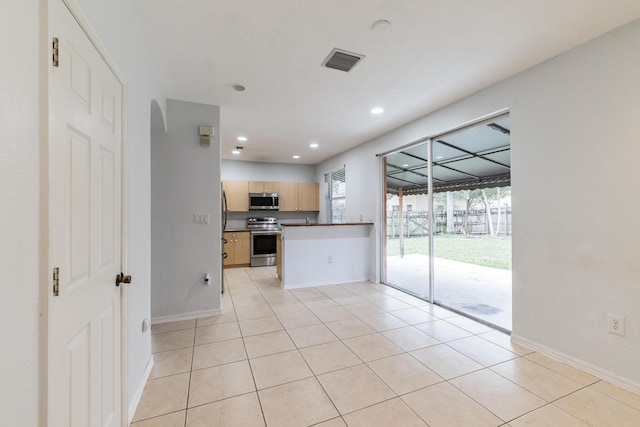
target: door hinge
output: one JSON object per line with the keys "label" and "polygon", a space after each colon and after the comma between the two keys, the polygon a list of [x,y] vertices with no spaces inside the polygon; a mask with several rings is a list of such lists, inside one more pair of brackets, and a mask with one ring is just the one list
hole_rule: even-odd
{"label": "door hinge", "polygon": [[57,37],[53,37],[52,42],[52,62],[54,67],[58,67],[59,65],[59,41]]}
{"label": "door hinge", "polygon": [[58,296],[59,294],[59,269],[60,268],[56,267],[53,270],[53,296]]}

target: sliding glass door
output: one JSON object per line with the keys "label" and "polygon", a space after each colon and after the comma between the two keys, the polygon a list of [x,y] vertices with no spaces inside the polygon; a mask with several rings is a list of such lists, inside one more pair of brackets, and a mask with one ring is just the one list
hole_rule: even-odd
{"label": "sliding glass door", "polygon": [[431,139],[423,143],[387,155],[384,160],[386,205],[385,210],[386,226],[383,282],[507,331],[511,329],[511,209],[510,164],[510,124],[508,116],[502,116]]}
{"label": "sliding glass door", "polygon": [[429,170],[429,145],[424,143],[387,156],[384,166],[386,171],[386,205],[385,209],[386,223],[386,283],[402,289],[426,299],[430,299],[429,284],[429,270],[430,242],[429,237],[430,219],[429,198],[427,193]]}

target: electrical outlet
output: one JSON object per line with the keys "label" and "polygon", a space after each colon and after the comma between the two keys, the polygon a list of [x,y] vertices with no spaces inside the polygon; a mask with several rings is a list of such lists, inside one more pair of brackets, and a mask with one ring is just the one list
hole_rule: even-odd
{"label": "electrical outlet", "polygon": [[332,256],[328,256],[328,263],[333,263],[333,258]]}
{"label": "electrical outlet", "polygon": [[608,332],[617,335],[624,336],[625,332],[624,317],[619,316],[615,315],[609,314],[607,318],[608,320]]}

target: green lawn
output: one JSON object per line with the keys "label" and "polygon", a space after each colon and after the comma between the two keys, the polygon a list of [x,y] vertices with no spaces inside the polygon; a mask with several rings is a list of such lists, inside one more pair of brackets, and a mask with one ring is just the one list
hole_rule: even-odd
{"label": "green lawn", "polygon": [[[478,265],[502,269],[511,270],[511,237],[467,236],[447,234],[442,234],[434,236],[434,253],[436,257],[470,263]],[[428,237],[412,237],[404,239],[405,254],[421,254],[428,255]],[[399,238],[387,240],[387,256],[399,255]]]}

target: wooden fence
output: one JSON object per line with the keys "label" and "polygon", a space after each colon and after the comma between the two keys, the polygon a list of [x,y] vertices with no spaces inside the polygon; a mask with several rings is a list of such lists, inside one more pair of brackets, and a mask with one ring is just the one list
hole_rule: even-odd
{"label": "wooden fence", "polygon": [[[468,211],[462,210],[453,210],[453,222],[450,233],[472,235],[490,235],[489,218],[485,209]],[[427,236],[428,232],[429,216],[427,211],[407,211],[404,216],[403,221],[404,237]],[[511,211],[510,207],[502,207],[500,210],[500,224],[498,224],[498,208],[491,208],[491,219],[493,223],[494,234],[501,236],[511,236]],[[392,238],[399,237],[400,227],[399,211],[387,211],[387,237]],[[435,234],[447,233],[447,216],[446,212],[437,212],[435,215]]]}

